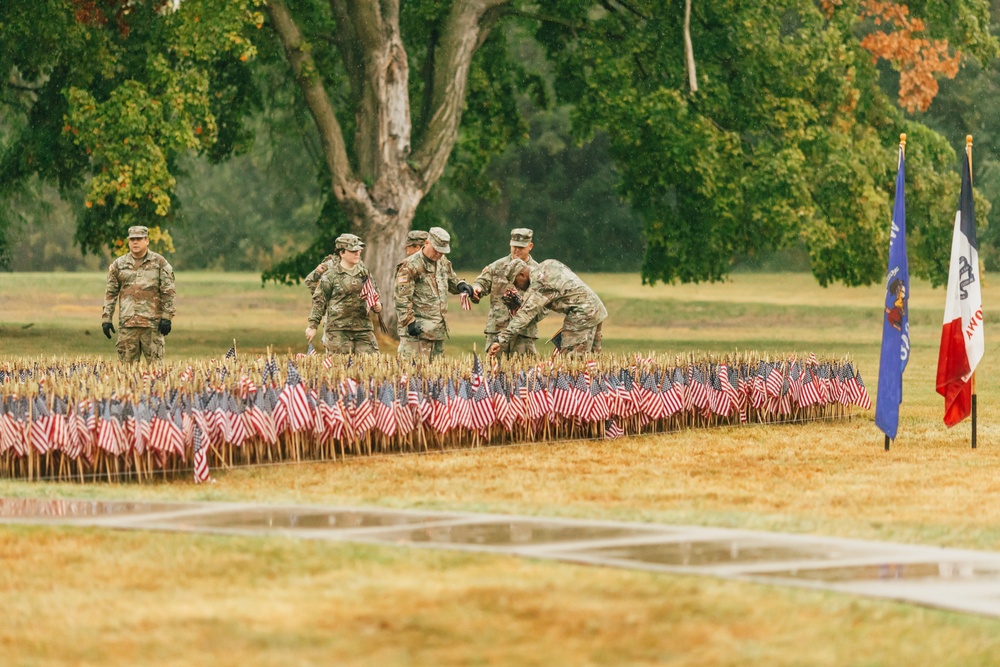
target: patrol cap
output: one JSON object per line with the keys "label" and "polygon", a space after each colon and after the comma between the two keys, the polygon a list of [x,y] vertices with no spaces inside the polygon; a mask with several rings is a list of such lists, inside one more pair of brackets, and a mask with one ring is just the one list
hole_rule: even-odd
{"label": "patrol cap", "polygon": [[532,243],[533,231],[527,228],[517,228],[512,230],[510,245],[517,247],[526,247]]}
{"label": "patrol cap", "polygon": [[335,249],[344,249],[352,252],[360,250],[364,248],[364,244],[359,237],[353,234],[346,233],[339,235],[335,241]]}
{"label": "patrol cap", "polygon": [[431,227],[428,231],[428,239],[435,250],[441,253],[446,254],[450,252],[450,236],[448,232],[442,228],[438,227]]}
{"label": "patrol cap", "polygon": [[422,245],[428,237],[428,232],[420,230],[411,230],[407,235],[403,246]]}
{"label": "patrol cap", "polygon": [[131,238],[148,238],[148,228],[145,226],[138,225],[134,226],[130,226],[128,236],[131,240]]}
{"label": "patrol cap", "polygon": [[507,268],[505,276],[506,280],[512,283],[517,275],[521,273],[528,265],[523,260],[515,259],[510,262]]}

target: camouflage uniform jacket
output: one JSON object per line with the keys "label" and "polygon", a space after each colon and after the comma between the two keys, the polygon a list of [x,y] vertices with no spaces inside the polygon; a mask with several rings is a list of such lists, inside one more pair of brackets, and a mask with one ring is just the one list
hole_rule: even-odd
{"label": "camouflage uniform jacket", "polygon": [[448,329],[445,317],[447,310],[447,294],[458,294],[457,286],[462,282],[456,275],[449,260],[445,256],[436,262],[430,260],[421,252],[417,252],[404,260],[397,269],[395,291],[395,305],[398,322],[398,332],[400,336],[406,335],[408,325],[415,320],[422,329],[420,338],[426,340],[444,340],[448,335]]}
{"label": "camouflage uniform jacket", "polygon": [[114,260],[109,267],[102,321],[108,323],[112,322],[117,301],[119,307],[119,327],[156,327],[161,319],[173,319],[175,312],[174,304],[175,286],[173,269],[164,257],[148,249],[146,255],[140,260],[136,260],[128,253]]}
{"label": "camouflage uniform jacket", "polygon": [[313,294],[311,311],[309,317],[309,326],[317,327],[325,314],[326,318],[326,331],[362,331],[373,330],[372,322],[367,313],[367,307],[361,293],[363,283],[370,273],[361,261],[350,271],[341,266],[339,262],[333,267],[323,273]]}
{"label": "camouflage uniform jacket", "polygon": [[[515,288],[513,283],[507,282],[506,275],[508,267],[514,258],[509,254],[485,267],[480,275],[473,283],[473,287],[478,287],[483,295],[489,294],[490,300],[490,309],[484,333],[489,334],[494,334],[504,329],[510,321],[510,312],[501,299],[506,289]],[[537,322],[543,315],[532,321],[519,333],[522,337],[537,338]],[[529,268],[537,267],[538,263],[530,257],[526,262]],[[525,293],[521,293],[522,299]]]}
{"label": "camouflage uniform jacket", "polygon": [[545,260],[530,271],[531,283],[522,305],[507,327],[498,336],[499,343],[504,344],[520,332],[541,313],[546,309],[565,314],[563,329],[567,331],[582,331],[595,327],[606,319],[608,314],[598,295],[564,264],[555,260]]}
{"label": "camouflage uniform jacket", "polygon": [[311,272],[304,278],[304,283],[310,294],[312,295],[324,274],[338,265],[340,260],[339,255],[329,255]]}

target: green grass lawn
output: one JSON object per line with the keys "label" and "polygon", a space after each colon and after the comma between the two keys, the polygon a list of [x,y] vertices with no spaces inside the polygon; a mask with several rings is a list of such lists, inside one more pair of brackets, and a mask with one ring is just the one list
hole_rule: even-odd
{"label": "green grass lawn", "polygon": [[[819,592],[484,556],[266,539],[120,533],[87,529],[0,528],[3,665],[231,664],[736,665],[991,665],[1000,648],[1000,620]],[[916,281],[911,297],[912,356],[904,380],[899,437],[887,454],[869,411],[850,421],[694,431],[609,442],[574,442],[216,472],[217,484],[198,487],[187,481],[143,485],[0,483],[0,495],[114,498],[251,500],[473,510],[766,529],[1000,550],[1000,443],[992,409],[1000,384],[992,378],[997,349],[991,334],[994,287],[986,284],[987,353],[977,375],[980,408],[979,449],[970,450],[968,421],[948,431],[941,423],[942,403],[933,386],[945,293]],[[604,347],[613,351],[804,353],[854,357],[875,400],[883,288],[820,288],[809,275],[738,275],[724,284],[647,287],[634,275],[584,275],[609,306]],[[302,349],[308,300],[304,287],[262,287],[255,275],[198,273],[178,275],[178,315],[166,345],[168,357],[220,356],[236,338],[240,351]],[[113,345],[99,334],[102,274],[1,274],[0,279],[0,355],[100,354],[113,358]],[[455,299],[449,354],[479,348],[484,308],[462,313]],[[540,327],[547,338],[560,322],[550,318]]]}

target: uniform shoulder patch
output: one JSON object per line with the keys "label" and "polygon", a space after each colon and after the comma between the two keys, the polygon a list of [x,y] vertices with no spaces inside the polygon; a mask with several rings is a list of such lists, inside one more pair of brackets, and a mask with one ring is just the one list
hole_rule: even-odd
{"label": "uniform shoulder patch", "polygon": [[398,278],[398,284],[402,284],[410,282],[408,276],[404,273],[405,274],[401,274]]}

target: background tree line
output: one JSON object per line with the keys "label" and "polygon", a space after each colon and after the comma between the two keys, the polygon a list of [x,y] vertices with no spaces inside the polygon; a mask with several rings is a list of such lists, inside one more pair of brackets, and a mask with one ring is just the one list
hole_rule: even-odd
{"label": "background tree line", "polygon": [[[120,0],[14,0],[0,8],[0,71],[10,72],[0,91],[0,255],[14,269],[97,268],[107,259],[81,258],[70,242],[92,254],[112,253],[125,225],[139,221],[159,222],[176,267],[264,270],[265,277],[289,281],[313,266],[339,230],[368,228],[379,241],[395,243],[401,226],[445,225],[455,233],[455,263],[472,269],[499,255],[513,226],[534,227],[540,251],[586,270],[642,270],[645,280],[715,280],[739,265],[763,264],[776,251],[797,254],[822,282],[871,283],[882,273],[897,133],[908,132],[913,271],[937,281],[944,279],[957,183],[955,150],[968,132],[975,135],[981,220],[1000,192],[995,143],[998,2],[923,0],[906,5],[875,0],[785,0],[767,5],[731,1],[554,0],[550,2],[439,0],[416,4],[369,0],[350,7],[339,0],[131,2]],[[406,102],[413,123],[414,155],[405,144],[381,167],[371,141],[402,141],[411,130],[366,127]],[[456,49],[465,55],[460,105],[435,83]],[[997,263],[994,234],[984,229],[984,258]],[[454,26],[471,17],[472,49]],[[407,74],[408,93],[392,78],[397,70]]]}

